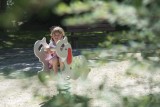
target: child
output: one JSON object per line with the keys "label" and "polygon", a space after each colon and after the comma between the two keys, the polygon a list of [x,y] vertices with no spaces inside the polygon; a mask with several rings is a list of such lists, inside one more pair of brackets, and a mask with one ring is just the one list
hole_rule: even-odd
{"label": "child", "polygon": [[49,64],[49,68],[52,68],[55,73],[59,72],[58,71],[58,67],[60,64],[60,69],[63,70],[64,66],[64,64],[57,55],[55,51],[53,51],[53,48],[57,47],[56,46],[57,41],[63,39],[65,35],[64,31],[61,27],[57,26],[53,28],[51,28],[51,35],[50,33],[51,39],[49,44],[49,48],[46,48],[47,54],[46,60],[48,60]]}

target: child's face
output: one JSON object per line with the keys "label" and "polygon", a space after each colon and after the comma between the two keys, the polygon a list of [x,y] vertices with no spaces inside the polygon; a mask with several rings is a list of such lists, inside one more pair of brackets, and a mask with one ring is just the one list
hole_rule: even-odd
{"label": "child's face", "polygon": [[51,36],[51,37],[56,43],[59,39],[60,41],[63,37],[62,33],[58,32],[54,32]]}

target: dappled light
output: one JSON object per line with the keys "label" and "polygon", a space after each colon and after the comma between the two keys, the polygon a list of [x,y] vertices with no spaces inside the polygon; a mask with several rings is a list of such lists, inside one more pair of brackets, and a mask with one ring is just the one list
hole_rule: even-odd
{"label": "dappled light", "polygon": [[[160,20],[160,0],[1,0],[0,3],[0,103],[2,107],[83,107],[159,107],[160,103]],[[70,53],[70,60],[67,62],[65,58],[66,63],[71,64],[68,68],[71,72],[64,71],[59,68],[56,75],[52,69],[48,71],[43,71],[43,66],[39,59],[35,56],[33,47],[36,41],[46,37],[46,42],[49,43],[51,26],[59,26],[64,28],[67,40],[71,45],[68,51],[64,50],[66,52]],[[44,47],[40,44],[37,50],[40,52],[40,49]],[[49,68],[48,61],[46,66]]]}

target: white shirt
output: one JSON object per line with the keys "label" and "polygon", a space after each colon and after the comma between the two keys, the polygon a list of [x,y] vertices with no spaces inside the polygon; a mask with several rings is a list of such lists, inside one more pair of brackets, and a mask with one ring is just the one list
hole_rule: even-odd
{"label": "white shirt", "polygon": [[[44,60],[49,60],[57,56],[55,51],[52,51],[54,52],[50,54],[49,52],[46,56],[46,59]],[[56,46],[55,42],[52,40],[50,40],[49,47],[49,48],[53,50]]]}

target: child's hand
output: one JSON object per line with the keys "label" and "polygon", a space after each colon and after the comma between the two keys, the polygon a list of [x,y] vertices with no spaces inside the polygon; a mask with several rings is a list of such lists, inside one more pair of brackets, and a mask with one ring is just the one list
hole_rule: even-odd
{"label": "child's hand", "polygon": [[46,48],[46,52],[49,53],[53,52],[51,51],[50,48]]}
{"label": "child's hand", "polygon": [[55,50],[52,48],[47,48],[46,51],[47,49],[47,53],[51,54],[55,53]]}

